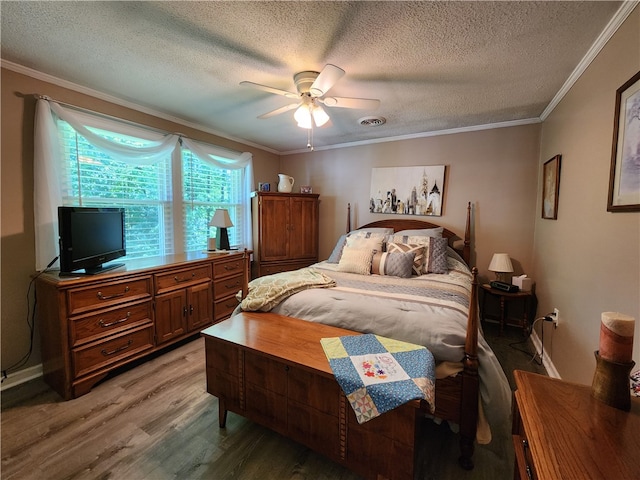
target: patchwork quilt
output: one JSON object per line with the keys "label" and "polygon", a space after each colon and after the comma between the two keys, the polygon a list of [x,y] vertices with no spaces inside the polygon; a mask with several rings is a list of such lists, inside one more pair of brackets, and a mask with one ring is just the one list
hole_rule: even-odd
{"label": "patchwork quilt", "polygon": [[433,355],[424,347],[371,334],[348,336],[321,339],[321,343],[337,382],[343,390],[356,415],[357,421],[363,423],[412,400],[425,399],[430,406],[432,414],[435,410],[435,361]]}

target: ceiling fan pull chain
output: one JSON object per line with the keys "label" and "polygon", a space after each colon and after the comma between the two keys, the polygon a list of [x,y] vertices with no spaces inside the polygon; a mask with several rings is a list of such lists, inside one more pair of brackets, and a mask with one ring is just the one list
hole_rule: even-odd
{"label": "ceiling fan pull chain", "polygon": [[307,130],[308,134],[308,141],[307,148],[311,151],[313,151],[314,150],[313,145],[313,124],[310,126],[312,127]]}

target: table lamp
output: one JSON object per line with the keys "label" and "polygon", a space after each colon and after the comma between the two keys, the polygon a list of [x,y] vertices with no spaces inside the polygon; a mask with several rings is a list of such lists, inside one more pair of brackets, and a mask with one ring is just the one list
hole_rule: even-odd
{"label": "table lamp", "polygon": [[213,226],[217,228],[216,235],[216,249],[221,250],[229,250],[230,247],[227,228],[234,226],[226,209],[217,209],[208,225]]}
{"label": "table lamp", "polygon": [[513,272],[513,267],[509,255],[505,253],[495,253],[492,258],[488,270],[492,271],[496,273],[496,280],[504,282],[503,275],[505,273]]}

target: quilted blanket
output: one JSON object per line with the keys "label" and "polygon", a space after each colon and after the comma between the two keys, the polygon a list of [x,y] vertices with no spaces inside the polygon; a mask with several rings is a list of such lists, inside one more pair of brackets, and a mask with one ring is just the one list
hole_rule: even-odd
{"label": "quilted blanket", "polygon": [[238,292],[238,301],[240,301],[240,308],[245,311],[268,311],[283,300],[292,295],[303,290],[311,288],[325,288],[332,287],[336,285],[335,281],[331,278],[313,268],[303,268],[298,270],[261,277],[251,281],[248,286],[248,295],[243,299],[241,298],[242,292]]}
{"label": "quilted blanket", "polygon": [[430,406],[432,414],[435,410],[435,361],[433,355],[424,347],[371,334],[339,337],[321,339],[321,343],[335,377],[345,394],[356,415],[357,421],[363,423],[414,399],[425,399]]}

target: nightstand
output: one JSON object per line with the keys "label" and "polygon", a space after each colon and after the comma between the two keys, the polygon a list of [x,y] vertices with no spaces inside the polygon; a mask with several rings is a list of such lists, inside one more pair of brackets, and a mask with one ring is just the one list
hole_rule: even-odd
{"label": "nightstand", "polygon": [[516,318],[516,325],[521,326],[525,335],[528,333],[529,323],[528,317],[534,297],[533,291],[520,291],[512,293],[507,292],[492,288],[489,284],[482,284],[481,287],[483,291],[483,297],[480,310],[480,317],[482,321],[486,316],[486,303],[488,295],[499,299],[500,311],[500,315],[498,319],[500,322],[500,334],[503,333],[504,326],[509,318],[507,314],[507,304],[510,302],[521,302],[523,309],[522,317]]}
{"label": "nightstand", "polygon": [[516,386],[513,407],[513,438],[515,453],[515,467],[514,478],[523,480],[604,479],[640,479],[640,463],[638,459],[640,448],[640,398],[632,397],[630,411],[624,411],[610,406],[592,397],[590,386],[576,384],[528,372],[516,370],[514,374]]}

